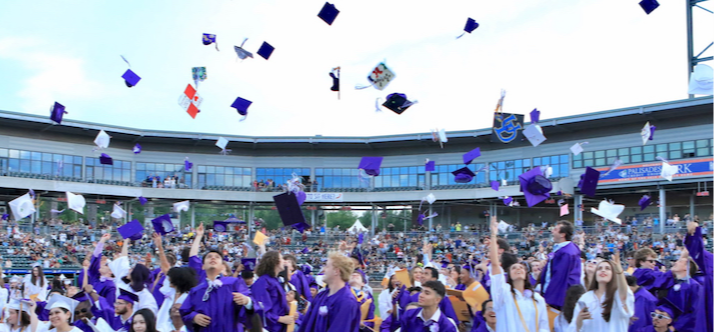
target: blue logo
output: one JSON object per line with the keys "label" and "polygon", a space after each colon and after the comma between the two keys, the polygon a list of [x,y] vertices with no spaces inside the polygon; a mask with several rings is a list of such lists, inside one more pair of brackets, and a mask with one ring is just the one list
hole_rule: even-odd
{"label": "blue logo", "polygon": [[497,114],[495,117],[495,121],[501,122],[501,127],[494,127],[494,131],[499,140],[504,143],[509,143],[513,141],[517,136],[518,130],[522,128],[521,124],[518,121],[514,114],[509,115],[508,117],[502,120],[502,115]]}

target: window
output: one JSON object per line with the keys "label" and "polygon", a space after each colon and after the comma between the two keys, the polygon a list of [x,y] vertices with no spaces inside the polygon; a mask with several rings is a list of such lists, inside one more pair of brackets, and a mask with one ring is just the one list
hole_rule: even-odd
{"label": "window", "polygon": [[616,159],[620,159],[624,164],[632,163],[651,162],[658,161],[657,157],[662,157],[669,160],[685,159],[696,157],[712,156],[712,139],[703,139],[703,140],[676,142],[661,144],[649,145],[615,149],[585,152],[577,156],[572,156],[572,164],[574,168],[610,166]]}
{"label": "window", "polygon": [[425,171],[424,166],[407,166],[403,167],[389,167],[380,169],[380,176],[375,177],[375,188],[392,187],[424,187],[425,183]]}
{"label": "window", "polygon": [[[316,173],[315,186],[318,191],[324,191],[330,188],[370,188],[370,178],[361,178],[357,168],[316,168]],[[381,174],[377,177],[391,176],[391,170],[384,171],[387,169],[385,168],[381,168]]]}
{"label": "window", "polygon": [[[558,178],[565,177],[569,175],[569,154],[561,154],[563,155],[558,155],[546,157],[538,157],[533,159],[533,166],[550,166],[552,170],[551,178]],[[523,173],[516,174],[517,178],[515,181],[519,181],[518,180],[518,176]],[[524,172],[528,170],[527,168]]]}
{"label": "window", "polygon": [[70,177],[77,180],[82,178],[82,157],[69,155],[57,154],[42,152],[36,152],[8,149],[0,149],[0,170],[4,173],[26,173],[48,177]]}
{"label": "window", "polygon": [[105,165],[101,164],[99,158],[94,158],[86,157],[86,178],[89,180],[123,181],[127,182],[131,182],[131,162],[117,160],[113,160],[113,165]]}
{"label": "window", "polygon": [[192,182],[192,171],[185,171],[184,164],[171,164],[149,163],[136,163],[135,180],[143,186],[154,187],[154,179],[156,179],[156,187],[163,187],[164,180],[169,176],[176,177],[176,186],[179,188],[191,188]]}
{"label": "window", "polygon": [[468,183],[456,183],[454,180],[454,176],[452,172],[465,166],[464,164],[436,165],[434,172],[431,172],[431,186],[454,185],[463,185],[486,184],[486,168],[484,163],[479,163],[477,164],[471,164],[466,166],[475,173],[477,174],[472,181]]}
{"label": "window", "polygon": [[198,166],[198,187],[201,188],[208,186],[239,187],[251,187],[252,180],[251,172],[251,168],[245,167],[213,166]]}

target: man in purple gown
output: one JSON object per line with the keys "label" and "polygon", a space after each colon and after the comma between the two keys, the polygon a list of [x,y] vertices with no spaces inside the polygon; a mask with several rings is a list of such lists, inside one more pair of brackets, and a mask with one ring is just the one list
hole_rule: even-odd
{"label": "man in purple gown", "polygon": [[652,290],[655,280],[663,273],[657,269],[656,263],[657,255],[651,248],[642,248],[635,253],[634,257],[636,269],[634,270],[633,275],[637,280],[638,285],[649,291]]}
{"label": "man in purple gown", "polygon": [[400,319],[401,331],[406,332],[438,331],[442,332],[457,332],[457,325],[455,321],[441,313],[439,309],[439,303],[445,296],[446,291],[444,286],[440,281],[431,280],[422,284],[422,291],[419,296],[419,309],[406,310]]}
{"label": "man in purple gown", "polygon": [[106,259],[103,259],[102,253],[106,241],[110,239],[110,234],[104,234],[97,244],[88,264],[80,272],[79,279],[82,283],[86,274],[87,278],[87,283],[93,286],[94,290],[111,305],[114,303],[116,296],[116,286],[113,280],[113,274],[107,264]]}
{"label": "man in purple gown", "polygon": [[696,222],[689,222],[687,226],[688,233],[684,242],[690,256],[695,262],[700,270],[703,274],[702,279],[704,278],[702,295],[704,306],[702,314],[697,316],[696,323],[696,331],[713,331],[713,254],[705,250],[702,235],[702,230]]}
{"label": "man in purple gown", "polygon": [[562,220],[558,222],[552,230],[552,234],[554,242],[553,250],[548,256],[548,260],[545,267],[542,271],[540,278],[540,283],[542,286],[541,293],[548,305],[553,308],[561,310],[566,294],[567,289],[572,286],[580,284],[581,272],[580,250],[571,240],[574,231],[574,227],[570,222]]}
{"label": "man in purple gown", "polygon": [[312,296],[310,291],[309,282],[308,278],[304,274],[301,269],[298,268],[297,261],[296,257],[292,255],[285,255],[284,258],[288,262],[288,266],[291,277],[290,283],[295,287],[298,294],[308,301],[312,301]]}
{"label": "man in purple gown", "polygon": [[651,324],[651,313],[655,310],[658,299],[644,288],[637,285],[637,279],[633,276],[625,276],[628,284],[635,297],[634,314],[631,319],[628,331],[631,332],[635,332],[642,328]]}
{"label": "man in purple gown", "polygon": [[331,253],[324,268],[323,280],[327,285],[326,289],[317,294],[313,300],[297,332],[358,332],[360,323],[360,306],[351,288],[347,283],[354,269],[352,261],[347,257],[338,253]]}

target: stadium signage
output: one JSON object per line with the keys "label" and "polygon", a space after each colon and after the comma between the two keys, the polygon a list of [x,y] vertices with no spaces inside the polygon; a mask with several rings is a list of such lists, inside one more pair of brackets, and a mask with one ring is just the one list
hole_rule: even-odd
{"label": "stadium signage", "polygon": [[[595,168],[601,172],[599,183],[610,183],[630,181],[653,180],[661,179],[660,175],[662,166],[662,161],[652,163],[625,165],[619,167],[607,175],[605,175],[609,167]],[[678,174],[674,175],[674,178],[698,176],[713,176],[713,158],[708,158],[695,159],[676,161],[671,161],[670,164],[678,166]]]}
{"label": "stadium signage", "polygon": [[306,193],[306,201],[309,202],[343,202],[343,197],[344,197],[343,193]]}

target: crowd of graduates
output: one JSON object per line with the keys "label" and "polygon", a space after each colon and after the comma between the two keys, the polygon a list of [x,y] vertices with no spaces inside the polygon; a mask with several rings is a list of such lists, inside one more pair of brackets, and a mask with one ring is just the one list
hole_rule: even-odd
{"label": "crowd of graduates", "polygon": [[302,258],[268,241],[250,245],[246,242],[232,243],[233,251],[217,250],[215,239],[205,234],[203,225],[198,227],[189,247],[155,233],[151,239],[156,258],[137,259],[130,251],[146,249],[133,246],[131,240],[104,234],[85,259],[75,287],[58,279],[47,281],[40,266],[36,266],[26,278],[12,277],[0,291],[0,302],[4,307],[1,328],[10,332],[141,332],[330,331],[390,332],[511,331],[713,331],[713,255],[705,249],[701,224],[690,221],[669,269],[662,264],[663,250],[648,242],[634,247],[619,246],[596,251],[581,238],[569,221],[557,221],[550,229],[551,237],[545,253],[543,245],[526,256],[519,256],[499,234],[499,224],[493,217],[487,235],[463,254],[448,257],[436,253],[437,249],[454,243],[435,243],[427,236],[422,244],[410,243],[410,247],[420,247],[420,260],[385,265],[382,291],[374,291],[365,272],[370,259],[368,246],[377,239],[342,241],[320,251],[321,258],[308,264]]}

